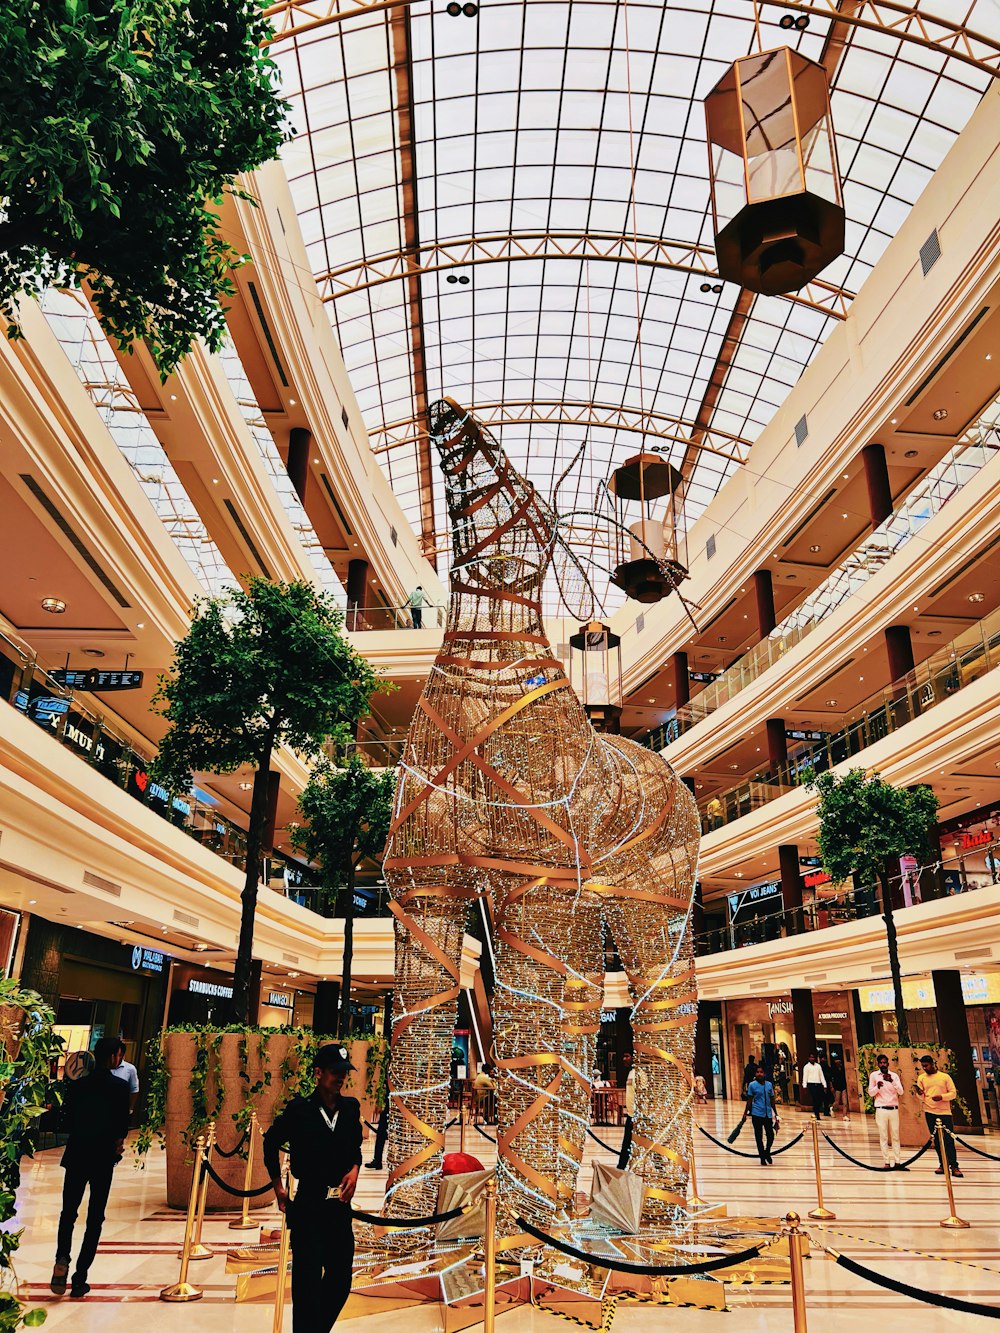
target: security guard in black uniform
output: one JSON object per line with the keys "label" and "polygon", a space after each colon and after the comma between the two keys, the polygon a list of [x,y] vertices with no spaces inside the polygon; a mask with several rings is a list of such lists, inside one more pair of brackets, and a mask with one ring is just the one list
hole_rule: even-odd
{"label": "security guard in black uniform", "polygon": [[[274,1188],[279,1209],[287,1214],[293,1258],[292,1267],[293,1333],[329,1333],[350,1295],[354,1249],[350,1202],[356,1189],[361,1162],[362,1126],[358,1099],[340,1094],[347,1074],[352,1069],[347,1048],[334,1043],[319,1048],[315,1064],[316,1088],[310,1098],[295,1097],[264,1134],[264,1160]],[[290,1169],[298,1184],[294,1200],[290,1200],[280,1178],[279,1151],[286,1146],[290,1152]]]}

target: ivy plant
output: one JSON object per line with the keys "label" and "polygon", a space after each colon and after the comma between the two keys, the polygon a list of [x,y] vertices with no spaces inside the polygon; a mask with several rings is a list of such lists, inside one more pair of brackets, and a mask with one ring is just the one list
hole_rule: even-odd
{"label": "ivy plant", "polygon": [[[54,1012],[35,992],[22,989],[15,980],[0,975],[0,1228],[15,1215],[21,1157],[32,1154],[41,1115],[59,1100],[59,1088],[50,1075],[62,1047],[62,1039],[53,1033]],[[0,1230],[0,1333],[23,1326],[34,1327],[45,1321],[45,1310],[25,1310],[17,1295],[13,1259],[21,1241],[22,1230]]]}
{"label": "ivy plant", "polygon": [[277,70],[266,52],[272,29],[255,0],[8,0],[0,30],[0,108],[4,125],[4,149],[0,156],[0,310],[7,316],[9,336],[19,336],[15,302],[21,295],[36,296],[48,285],[78,286],[85,280],[104,327],[127,350],[138,337],[146,339],[164,377],[201,337],[216,351],[227,329],[220,298],[235,293],[231,272],[243,260],[221,233],[217,208],[236,176],[273,158],[286,135],[286,104],[277,96]]}
{"label": "ivy plant", "polygon": [[[951,1049],[935,1044],[921,1044],[916,1046],[896,1043],[876,1043],[863,1045],[858,1050],[858,1075],[863,1106],[867,1112],[874,1113],[874,1102],[868,1092],[869,1079],[872,1072],[877,1069],[877,1059],[880,1054],[885,1054],[889,1057],[890,1065],[895,1067],[894,1072],[899,1073],[900,1052],[905,1051],[914,1056],[927,1053],[933,1054],[938,1069],[943,1067],[954,1079],[957,1069],[954,1053]],[[968,1119],[969,1109],[961,1095],[956,1095],[954,1102]],[[919,1095],[919,1086],[915,1079],[906,1091],[915,1096]]]}

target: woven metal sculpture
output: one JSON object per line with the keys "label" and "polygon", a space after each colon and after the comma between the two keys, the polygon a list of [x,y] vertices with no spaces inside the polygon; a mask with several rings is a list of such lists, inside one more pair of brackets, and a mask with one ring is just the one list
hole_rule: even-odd
{"label": "woven metal sculpture", "polygon": [[689,920],[698,849],[698,822],[693,798],[661,756],[628,740],[595,733],[545,637],[539,596],[556,540],[556,514],[532,485],[515,471],[492,436],[447,399],[430,409],[430,433],[441,457],[454,536],[450,607],[444,640],[409,729],[384,867],[396,922],[396,971],[391,1069],[389,1206],[395,1215],[432,1213],[437,1199],[463,936],[470,904],[481,895],[490,907],[496,963],[494,1029],[497,1072],[499,1201],[505,1230],[519,1214],[542,1226],[569,1218],[584,1144],[603,989],[602,917],[612,932],[632,993],[636,1096],[632,1167],[646,1184],[645,1219],[674,1218],[684,1201],[691,1132],[690,1107],[696,997]]}

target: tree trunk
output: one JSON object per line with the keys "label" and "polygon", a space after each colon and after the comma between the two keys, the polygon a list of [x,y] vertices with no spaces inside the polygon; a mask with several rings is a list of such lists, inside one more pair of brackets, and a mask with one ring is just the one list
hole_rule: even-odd
{"label": "tree trunk", "polygon": [[342,978],[338,1024],[338,1036],[342,1041],[348,1036],[350,1027],[350,996],[352,976],[353,952],[354,897],[356,865],[352,857],[349,863],[347,878],[347,895],[344,917],[344,940],[342,966]]}
{"label": "tree trunk", "polygon": [[233,1024],[248,1025],[250,1021],[249,1011],[255,916],[260,876],[261,848],[263,834],[268,816],[270,770],[273,742],[269,738],[261,753],[255,774],[247,838],[246,871],[244,885],[241,895],[242,913],[234,976],[233,993],[230,1020]]}
{"label": "tree trunk", "polygon": [[911,1044],[902,990],[902,984],[897,937],[891,901],[888,876],[881,872],[879,879],[882,913],[886,928],[887,942],[891,977],[894,991],[895,1009],[897,1024],[897,1041],[900,1046],[907,1047]]}

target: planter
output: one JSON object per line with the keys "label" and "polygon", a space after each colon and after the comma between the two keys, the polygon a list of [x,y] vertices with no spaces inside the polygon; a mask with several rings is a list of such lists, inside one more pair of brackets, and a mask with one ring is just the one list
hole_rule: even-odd
{"label": "planter", "polygon": [[[928,1046],[915,1046],[911,1048],[894,1048],[887,1046],[883,1049],[889,1057],[890,1070],[898,1075],[903,1087],[903,1095],[900,1099],[899,1117],[900,1142],[903,1147],[915,1149],[923,1145],[929,1136],[922,1106],[922,1100],[916,1089],[917,1077],[921,1071],[920,1062],[921,1055],[930,1054],[938,1065],[945,1066],[949,1063],[949,1053],[938,1047]],[[864,1080],[863,1092],[867,1090],[867,1074]],[[866,1048],[870,1051],[878,1051],[878,1046]]]}
{"label": "planter", "polygon": [[[164,1137],[167,1156],[167,1206],[179,1209],[187,1208],[193,1173],[193,1147],[184,1140],[194,1113],[194,1081],[200,1046],[207,1057],[202,1103],[208,1119],[215,1118],[218,1143],[223,1150],[231,1151],[239,1136],[234,1119],[244,1108],[249,1089],[258,1088],[253,1100],[261,1129],[265,1131],[298,1085],[300,1073],[311,1076],[311,1069],[300,1072],[296,1032],[277,1030],[272,1034],[251,1034],[246,1038],[247,1050],[246,1069],[242,1068],[239,1033],[167,1033],[163,1040],[163,1056],[167,1079]],[[360,1040],[347,1043],[356,1069],[344,1091],[362,1100],[362,1117],[371,1120],[374,1107],[364,1097],[367,1074],[368,1043]],[[232,1187],[243,1189],[246,1165],[242,1156],[224,1158],[213,1156],[213,1169]],[[232,1211],[241,1203],[210,1179],[206,1208],[215,1211]],[[260,1188],[268,1179],[258,1139],[251,1188]],[[272,1196],[268,1192],[250,1200],[251,1209],[269,1206]]]}

